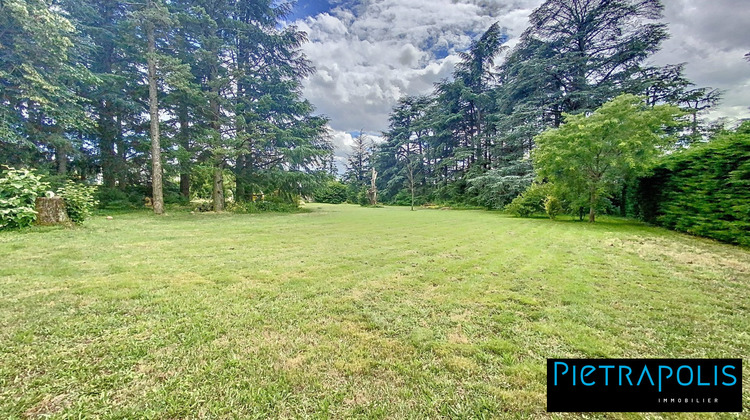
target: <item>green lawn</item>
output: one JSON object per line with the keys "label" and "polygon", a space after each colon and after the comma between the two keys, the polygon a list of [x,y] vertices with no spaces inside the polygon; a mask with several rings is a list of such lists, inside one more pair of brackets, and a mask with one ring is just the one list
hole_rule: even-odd
{"label": "green lawn", "polygon": [[[37,228],[24,232],[0,232],[0,418],[45,417],[59,418],[332,417],[545,417],[546,357],[744,357],[744,405],[747,413],[750,403],[750,251],[620,220],[605,219],[595,224],[539,219],[515,219],[494,212],[422,210],[308,204],[309,213],[276,215],[229,215],[175,213],[159,218],[145,212],[99,216],[76,229]],[[625,414],[607,417],[641,417]]]}

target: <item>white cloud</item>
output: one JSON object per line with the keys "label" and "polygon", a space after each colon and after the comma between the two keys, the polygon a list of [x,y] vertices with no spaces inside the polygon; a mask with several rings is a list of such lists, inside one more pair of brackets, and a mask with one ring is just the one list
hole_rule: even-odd
{"label": "white cloud", "polygon": [[668,24],[671,38],[664,43],[662,50],[654,56],[653,62],[657,64],[673,64],[686,62],[686,76],[699,87],[708,86],[724,90],[724,97],[720,105],[710,113],[710,118],[727,117],[733,119],[750,118],[750,64],[742,58],[750,49],[750,38],[747,34],[750,23],[750,11],[745,0],[715,0],[711,2],[696,0],[673,0],[665,2],[665,20]]}

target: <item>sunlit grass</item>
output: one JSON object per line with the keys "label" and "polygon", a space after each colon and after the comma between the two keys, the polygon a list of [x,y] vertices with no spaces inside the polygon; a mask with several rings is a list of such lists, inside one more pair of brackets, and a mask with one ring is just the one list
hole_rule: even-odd
{"label": "sunlit grass", "polygon": [[[114,215],[114,221],[98,216],[81,228],[0,233],[0,419],[30,416],[131,418],[258,417],[545,417],[546,357],[750,357],[750,251],[620,220],[603,220],[597,224],[514,218],[491,212],[424,210],[307,204],[311,213],[275,215],[229,215],[174,213],[160,219],[145,212]],[[745,411],[750,409],[750,388],[743,394]],[[744,383],[749,384],[750,370],[745,364]]]}

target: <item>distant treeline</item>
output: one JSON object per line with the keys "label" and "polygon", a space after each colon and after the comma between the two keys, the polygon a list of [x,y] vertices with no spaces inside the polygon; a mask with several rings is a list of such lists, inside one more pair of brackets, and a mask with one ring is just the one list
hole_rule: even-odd
{"label": "distant treeline", "polygon": [[[683,145],[704,141],[714,128],[701,123],[700,114],[719,100],[720,91],[695,86],[684,76],[684,63],[660,67],[648,65],[648,61],[668,36],[666,24],[660,22],[663,6],[659,0],[624,0],[612,1],[590,0],[549,0],[531,14],[530,25],[513,49],[506,51],[506,34],[498,24],[494,25],[463,54],[451,79],[439,82],[430,96],[403,98],[391,112],[389,129],[384,135],[386,142],[374,149],[371,156],[360,156],[366,149],[356,150],[350,161],[346,182],[364,185],[369,178],[366,174],[371,166],[377,170],[380,197],[385,201],[404,203],[408,198],[408,172],[410,165],[415,169],[417,202],[458,203],[502,209],[535,179],[534,170],[526,158],[534,147],[534,137],[549,128],[559,127],[565,114],[589,113],[622,93],[644,95],[649,104],[674,104],[689,113],[689,123],[677,139]],[[500,54],[507,54],[498,68],[495,64]]]}

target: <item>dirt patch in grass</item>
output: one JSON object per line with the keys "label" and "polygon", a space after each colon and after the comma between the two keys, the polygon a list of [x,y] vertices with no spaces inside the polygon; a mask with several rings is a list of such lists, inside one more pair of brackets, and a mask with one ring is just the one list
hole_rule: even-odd
{"label": "dirt patch in grass", "polygon": [[71,404],[71,395],[67,394],[60,394],[55,396],[46,396],[34,406],[25,411],[24,414],[27,418],[45,418],[60,413]]}

